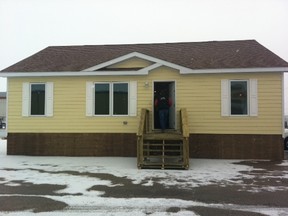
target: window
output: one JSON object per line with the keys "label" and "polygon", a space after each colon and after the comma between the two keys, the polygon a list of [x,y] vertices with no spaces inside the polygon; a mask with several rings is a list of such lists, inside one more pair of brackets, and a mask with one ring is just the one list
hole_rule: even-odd
{"label": "window", "polygon": [[137,116],[137,81],[123,82],[99,82],[95,83],[88,81],[86,84],[86,116],[130,116]]}
{"label": "window", "polygon": [[22,116],[28,117],[29,116],[46,116],[50,117],[53,116],[53,84],[52,82],[42,83],[28,83],[24,82],[22,86]]}
{"label": "window", "polygon": [[97,115],[111,115],[111,113],[114,115],[128,115],[128,83],[95,83],[94,104],[94,114]]}
{"label": "window", "polygon": [[128,115],[128,83],[114,83],[113,86],[113,115]]}
{"label": "window", "polygon": [[95,85],[95,99],[94,101],[95,113],[93,114],[98,115],[109,115],[110,109],[110,84],[104,83],[98,83],[96,84]]}
{"label": "window", "polygon": [[45,115],[45,84],[31,84],[31,93],[30,108],[31,106],[30,113],[32,115]]}
{"label": "window", "polygon": [[248,97],[247,81],[230,81],[230,95],[231,115],[247,115],[248,113],[247,109],[248,103]]}
{"label": "window", "polygon": [[241,80],[231,80],[225,79],[221,81],[221,116],[258,116],[258,100],[257,79]]}

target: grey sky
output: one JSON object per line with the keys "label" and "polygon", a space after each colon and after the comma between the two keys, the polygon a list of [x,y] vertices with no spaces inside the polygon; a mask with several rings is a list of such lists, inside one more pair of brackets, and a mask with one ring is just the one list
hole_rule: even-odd
{"label": "grey sky", "polygon": [[[51,45],[65,45],[143,43],[166,42],[199,41],[224,40],[255,39],[288,62],[288,30],[287,26],[288,14],[288,0],[282,0],[186,0],[0,0],[0,70],[5,68]],[[6,91],[6,80],[0,77],[0,91]]]}

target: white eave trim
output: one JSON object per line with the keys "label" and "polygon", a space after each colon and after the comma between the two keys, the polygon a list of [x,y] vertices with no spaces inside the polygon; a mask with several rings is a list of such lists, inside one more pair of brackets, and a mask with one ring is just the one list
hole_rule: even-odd
{"label": "white eave trim", "polygon": [[[260,73],[267,72],[288,72],[288,67],[267,67],[263,68],[232,68],[206,69],[193,69],[192,75],[193,74],[207,74],[220,73],[218,74],[225,73],[257,73],[262,72]],[[191,72],[180,71],[181,74],[191,74]]]}
{"label": "white eave trim", "polygon": [[129,75],[133,76],[138,75],[147,75],[147,73],[146,71],[142,71],[138,70],[140,71],[119,71],[121,72],[113,71],[100,71],[84,72],[80,71],[72,72],[67,71],[67,72],[20,72],[16,72],[0,73],[0,77],[47,77],[67,77],[76,76],[74,77],[81,76],[115,76],[120,75],[125,76]]}
{"label": "white eave trim", "polygon": [[[139,76],[148,75],[149,71],[157,68],[164,65],[160,63],[155,63],[145,68],[135,71],[84,71],[68,72],[70,71],[62,72],[64,71],[58,72],[2,72],[0,73],[0,77],[57,77],[76,76],[74,77],[81,76]],[[178,69],[180,72],[180,74],[214,74],[219,73],[217,74],[226,73],[254,73],[277,72],[288,72],[288,67],[272,67],[268,68],[242,68],[220,69],[196,69],[194,70],[190,69],[188,70]]]}

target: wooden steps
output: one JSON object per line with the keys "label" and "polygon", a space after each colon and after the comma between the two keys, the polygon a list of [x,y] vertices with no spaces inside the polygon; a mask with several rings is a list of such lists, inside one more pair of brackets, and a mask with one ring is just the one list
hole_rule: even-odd
{"label": "wooden steps", "polygon": [[143,163],[141,164],[141,168],[168,169],[185,169],[185,165],[183,163],[183,138],[181,134],[172,134],[164,133],[162,134],[156,133],[154,134],[145,134],[143,140]]}
{"label": "wooden steps", "polygon": [[164,133],[156,132],[152,132],[147,130],[147,115],[150,113],[146,110],[142,110],[141,118],[139,128],[139,130],[137,134],[138,138],[137,145],[137,165],[139,169],[189,169],[189,144],[187,135],[184,134],[179,131],[172,130],[168,130]]}

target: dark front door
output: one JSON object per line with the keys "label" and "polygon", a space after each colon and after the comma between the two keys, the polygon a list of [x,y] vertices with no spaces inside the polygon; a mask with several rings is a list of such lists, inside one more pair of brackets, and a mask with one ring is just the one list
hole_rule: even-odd
{"label": "dark front door", "polygon": [[[173,81],[156,81],[158,82],[154,82],[154,86],[153,90],[154,90],[154,103],[156,99],[157,98],[158,98],[161,91],[163,91],[166,97],[169,98],[172,102],[172,104],[169,109],[169,118],[167,123],[166,128],[173,129],[177,128],[176,127],[175,114],[176,116],[175,103],[175,82]],[[156,106],[155,108],[155,103],[152,104],[154,104],[153,114],[154,118],[154,129],[160,129],[159,114],[159,113]]]}

